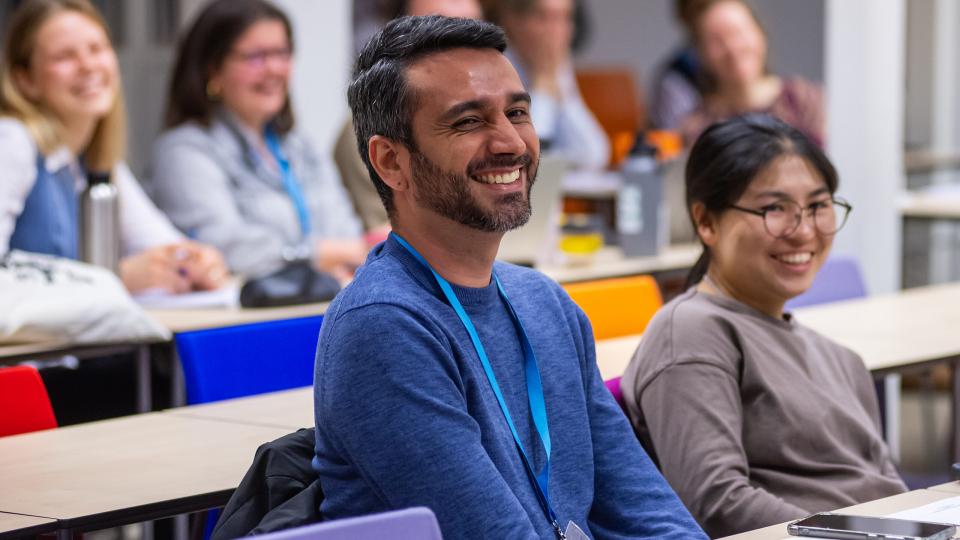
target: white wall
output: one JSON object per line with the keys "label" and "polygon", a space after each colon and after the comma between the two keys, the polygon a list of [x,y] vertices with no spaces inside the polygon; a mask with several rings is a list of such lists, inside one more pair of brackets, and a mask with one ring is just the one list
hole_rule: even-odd
{"label": "white wall", "polygon": [[351,0],[275,0],[288,13],[294,26],[297,51],[292,92],[293,105],[299,127],[306,132],[323,155],[331,154],[335,138],[347,114],[347,108],[345,90],[352,64]]}
{"label": "white wall", "polygon": [[895,200],[905,184],[903,162],[904,62],[906,19],[905,0],[826,0],[826,77],[828,120],[828,152],[838,169],[841,177],[840,194],[850,200],[855,208],[848,225],[836,238],[834,252],[852,255],[858,259],[864,272],[869,293],[874,294],[898,290],[900,283],[901,226]]}

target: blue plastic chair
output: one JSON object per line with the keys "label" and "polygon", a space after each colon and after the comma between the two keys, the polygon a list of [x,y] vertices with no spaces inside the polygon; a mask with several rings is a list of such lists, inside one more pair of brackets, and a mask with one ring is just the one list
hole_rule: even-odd
{"label": "blue plastic chair", "polygon": [[426,507],[416,507],[402,510],[351,518],[329,521],[262,535],[256,538],[263,540],[379,540],[388,538],[392,540],[443,540],[435,515]]}
{"label": "blue plastic chair", "polygon": [[809,289],[802,294],[787,302],[786,307],[790,309],[856,298],[866,297],[866,290],[857,261],[853,258],[839,257],[834,257],[827,260],[818,273]]}
{"label": "blue plastic chair", "polygon": [[176,334],[175,342],[183,370],[188,404],[197,404],[311,385],[316,347],[323,316],[315,316]]}
{"label": "blue plastic chair", "polygon": [[[180,333],[174,337],[184,376],[187,404],[191,405],[311,385],[317,341],[323,317],[316,316]],[[220,512],[219,508],[207,512],[203,538],[209,539]]]}

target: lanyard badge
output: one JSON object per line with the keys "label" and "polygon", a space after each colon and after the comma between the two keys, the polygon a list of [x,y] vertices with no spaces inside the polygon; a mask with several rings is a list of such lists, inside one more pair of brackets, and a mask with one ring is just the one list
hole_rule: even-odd
{"label": "lanyard badge", "polygon": [[542,509],[560,540],[564,540],[566,536],[560,526],[549,499],[549,476],[551,449],[551,443],[541,377],[532,345],[515,310],[509,300],[495,272],[493,276],[500,296],[507,307],[521,341],[524,357],[524,366],[528,398],[531,414],[546,455],[546,463],[540,474],[536,474],[531,465],[517,431],[484,348],[475,327],[456,295],[448,281],[438,274],[414,248],[396,233],[390,233],[418,262],[432,273],[450,305],[454,309],[470,338],[513,437],[527,473],[532,483]]}

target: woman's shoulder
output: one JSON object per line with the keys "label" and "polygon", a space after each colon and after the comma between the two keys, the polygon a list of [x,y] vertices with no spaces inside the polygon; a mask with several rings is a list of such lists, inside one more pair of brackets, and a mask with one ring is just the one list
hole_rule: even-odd
{"label": "woman's shoulder", "polygon": [[0,118],[0,140],[5,150],[12,151],[26,151],[31,154],[35,152],[37,147],[36,143],[25,124],[20,120],[13,117],[6,116]]}
{"label": "woman's shoulder", "polygon": [[213,137],[213,124],[207,126],[195,121],[190,121],[167,129],[158,136],[155,142],[155,146],[159,148],[164,148],[176,146],[182,144],[209,144]]}
{"label": "woman's shoulder", "polygon": [[640,352],[649,351],[658,357],[658,361],[666,365],[688,361],[700,361],[715,362],[726,365],[738,359],[740,355],[737,345],[737,335],[734,313],[707,295],[692,288],[664,305],[653,318],[644,333]]}

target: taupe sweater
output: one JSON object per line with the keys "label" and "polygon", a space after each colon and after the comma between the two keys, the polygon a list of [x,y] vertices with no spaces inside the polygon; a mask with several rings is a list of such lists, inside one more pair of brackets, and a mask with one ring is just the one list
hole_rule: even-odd
{"label": "taupe sweater", "polygon": [[878,405],[873,382],[859,356],[796,322],[788,315],[778,320],[731,299],[690,290],[664,306],[651,321],[622,381],[629,416],[640,439],[691,513],[711,537],[728,535],[906,491],[880,434]]}

